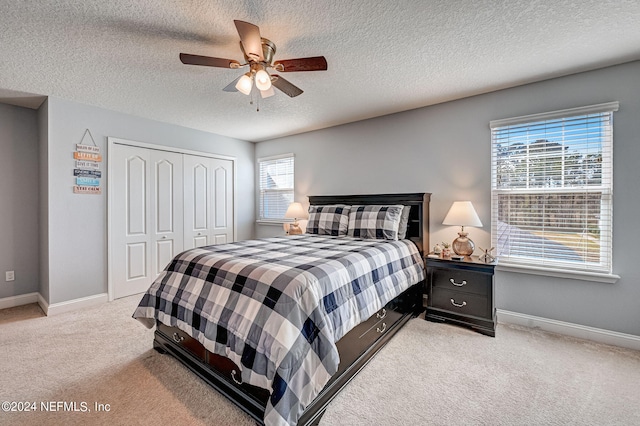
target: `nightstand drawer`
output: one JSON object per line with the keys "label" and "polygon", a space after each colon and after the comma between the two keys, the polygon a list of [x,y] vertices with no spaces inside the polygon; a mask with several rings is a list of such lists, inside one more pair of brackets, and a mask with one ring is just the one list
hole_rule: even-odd
{"label": "nightstand drawer", "polygon": [[432,285],[435,287],[440,287],[444,289],[455,289],[466,292],[485,296],[488,295],[489,289],[492,282],[492,276],[485,274],[470,271],[453,269],[447,269],[433,268],[432,273]]}
{"label": "nightstand drawer", "polygon": [[442,309],[462,315],[469,315],[486,318],[491,318],[490,308],[490,304],[486,296],[440,288],[432,292],[432,307],[438,309]]}

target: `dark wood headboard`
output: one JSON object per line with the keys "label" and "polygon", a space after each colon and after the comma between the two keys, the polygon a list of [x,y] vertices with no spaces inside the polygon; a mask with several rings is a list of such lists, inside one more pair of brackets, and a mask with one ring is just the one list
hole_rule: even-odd
{"label": "dark wood headboard", "polygon": [[393,205],[398,204],[411,206],[411,208],[407,230],[407,238],[413,241],[421,252],[429,251],[429,211],[430,193],[407,193],[403,194],[376,194],[354,195],[334,195],[308,196],[310,205],[326,205],[335,204],[358,205]]}

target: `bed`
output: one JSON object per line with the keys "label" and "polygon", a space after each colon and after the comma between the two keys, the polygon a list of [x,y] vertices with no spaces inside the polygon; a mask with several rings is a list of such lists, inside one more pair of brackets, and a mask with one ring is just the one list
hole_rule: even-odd
{"label": "bed", "polygon": [[[261,239],[195,249],[181,253],[167,267],[143,297],[133,316],[149,327],[155,326],[154,349],[175,357],[189,369],[255,419],[257,423],[271,425],[290,424],[307,425],[318,424],[327,406],[334,397],[399,330],[413,316],[421,311],[424,280],[423,249],[428,246],[429,193],[340,196],[309,196],[310,207],[319,212],[342,206],[360,206],[358,211],[387,206],[407,214],[406,236],[397,240],[361,238],[358,225],[349,224],[351,234],[307,235]],[[373,264],[372,271],[363,271],[365,265]]]}

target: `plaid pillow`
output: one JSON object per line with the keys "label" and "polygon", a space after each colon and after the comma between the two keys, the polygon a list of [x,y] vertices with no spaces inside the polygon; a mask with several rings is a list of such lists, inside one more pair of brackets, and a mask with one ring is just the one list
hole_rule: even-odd
{"label": "plaid pillow", "polygon": [[347,231],[349,220],[349,216],[350,206],[344,205],[331,205],[315,206],[311,205],[309,209],[309,217],[306,230],[306,234],[312,234],[336,236],[343,236],[347,235]]}
{"label": "plaid pillow", "polygon": [[351,206],[351,211],[349,215],[349,223],[347,235],[356,238],[387,239],[392,240],[397,240],[400,220],[404,205],[393,205],[389,206],[375,205],[366,205],[364,206]]}

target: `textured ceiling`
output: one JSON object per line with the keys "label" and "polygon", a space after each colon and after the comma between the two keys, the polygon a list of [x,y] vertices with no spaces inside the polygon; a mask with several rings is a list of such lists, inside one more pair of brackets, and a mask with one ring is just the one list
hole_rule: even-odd
{"label": "textured ceiling", "polygon": [[[0,99],[9,102],[37,99],[20,93],[53,96],[254,142],[392,113],[567,74],[640,59],[640,0],[463,0],[397,0],[393,1],[337,0],[312,1],[294,0],[137,0],[1,0],[0,5]],[[234,18],[259,25],[261,34],[278,45],[275,60],[324,55],[328,62],[328,72],[286,73],[286,78],[306,92],[293,99],[281,93],[260,102],[260,111],[242,94],[221,91],[243,71],[182,65],[177,56],[180,52],[242,60]]]}

